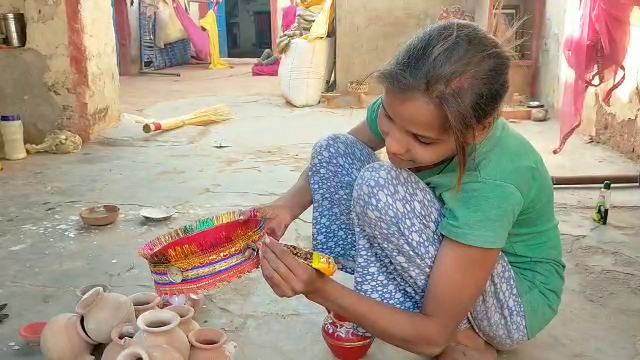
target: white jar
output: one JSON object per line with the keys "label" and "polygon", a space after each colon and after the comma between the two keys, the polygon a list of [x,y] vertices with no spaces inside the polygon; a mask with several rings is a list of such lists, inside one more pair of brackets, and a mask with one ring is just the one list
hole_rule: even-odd
{"label": "white jar", "polygon": [[19,115],[13,115],[9,116],[0,116],[0,132],[4,145],[4,150],[5,158],[9,160],[19,160],[25,158],[27,155],[24,145],[23,132],[23,125]]}

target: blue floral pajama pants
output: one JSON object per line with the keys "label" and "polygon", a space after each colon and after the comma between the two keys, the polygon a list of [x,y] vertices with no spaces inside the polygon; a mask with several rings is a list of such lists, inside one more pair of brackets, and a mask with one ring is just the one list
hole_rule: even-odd
{"label": "blue floral pajama pants", "polygon": [[[313,201],[313,250],[333,256],[340,264],[342,270],[355,276],[354,283],[355,291],[380,301],[408,311],[420,312],[432,268],[443,237],[437,229],[443,215],[442,205],[428,186],[412,173],[380,161],[372,150],[349,134],[336,134],[319,141],[313,148],[309,170]],[[523,306],[516,289],[514,273],[505,256],[501,254],[486,288],[469,315],[459,326],[459,330],[472,326],[487,341],[499,350],[510,349],[528,340]]]}

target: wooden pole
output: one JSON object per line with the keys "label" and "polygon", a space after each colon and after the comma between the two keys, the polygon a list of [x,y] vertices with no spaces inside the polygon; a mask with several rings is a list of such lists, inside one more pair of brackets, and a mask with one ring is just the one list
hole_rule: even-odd
{"label": "wooden pole", "polygon": [[640,174],[613,174],[611,175],[592,175],[570,176],[552,176],[553,186],[571,185],[600,185],[609,180],[613,184],[631,184],[640,185]]}

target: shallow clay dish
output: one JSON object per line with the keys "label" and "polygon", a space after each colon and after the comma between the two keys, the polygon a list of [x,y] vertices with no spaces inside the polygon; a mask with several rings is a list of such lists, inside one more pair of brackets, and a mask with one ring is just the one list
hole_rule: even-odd
{"label": "shallow clay dish", "polygon": [[172,208],[161,207],[159,208],[145,208],[140,211],[140,215],[146,219],[152,221],[162,221],[168,219],[176,213],[176,210]]}
{"label": "shallow clay dish", "polygon": [[99,287],[103,289],[104,293],[108,293],[111,291],[111,287],[109,285],[103,284],[92,284],[84,286],[77,290],[77,295],[81,298],[87,293],[94,288]]}
{"label": "shallow clay dish", "polygon": [[84,209],[80,214],[81,219],[85,224],[95,226],[103,226],[108,225],[116,221],[119,215],[120,210],[118,206],[112,205],[102,205]]}
{"label": "shallow clay dish", "polygon": [[45,322],[34,322],[23,326],[20,330],[20,335],[29,345],[34,346],[39,346],[40,342],[40,338],[43,330],[47,323]]}

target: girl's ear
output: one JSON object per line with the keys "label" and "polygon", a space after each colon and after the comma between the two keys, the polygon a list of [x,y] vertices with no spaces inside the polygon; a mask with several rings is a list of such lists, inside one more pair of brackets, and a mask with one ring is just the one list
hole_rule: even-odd
{"label": "girl's ear", "polygon": [[476,126],[475,130],[471,136],[470,143],[475,144],[477,144],[481,142],[490,132],[495,122],[494,120],[488,120],[481,123],[482,124]]}

